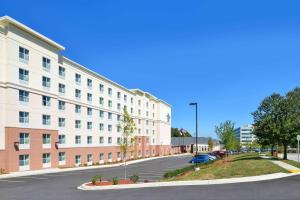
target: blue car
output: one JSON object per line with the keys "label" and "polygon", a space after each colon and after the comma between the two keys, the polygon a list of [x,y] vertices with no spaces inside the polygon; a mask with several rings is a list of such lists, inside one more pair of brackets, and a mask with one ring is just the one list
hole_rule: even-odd
{"label": "blue car", "polygon": [[202,155],[197,155],[192,158],[189,162],[192,163],[205,163],[210,161],[210,157],[206,154],[200,154]]}

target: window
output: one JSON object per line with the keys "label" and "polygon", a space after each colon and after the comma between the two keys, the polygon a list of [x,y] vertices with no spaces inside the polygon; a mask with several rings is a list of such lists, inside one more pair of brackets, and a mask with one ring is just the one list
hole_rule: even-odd
{"label": "window", "polygon": [[19,80],[27,82],[29,81],[29,71],[24,69],[19,68]]}
{"label": "window", "polygon": [[112,120],[112,113],[108,112],[108,119],[111,120]]}
{"label": "window", "polygon": [[149,131],[150,130],[146,129],[146,133],[148,136]]}
{"label": "window", "polygon": [[141,133],[141,129],[139,127],[138,132],[140,135]]}
{"label": "window", "polygon": [[105,98],[101,97],[99,99],[99,103],[102,107],[104,104],[104,99]]}
{"label": "window", "polygon": [[76,135],[75,138],[75,144],[81,144],[81,136],[80,135]]}
{"label": "window", "polygon": [[104,85],[103,84],[99,84],[99,89],[100,93],[103,93],[104,91]]}
{"label": "window", "polygon": [[117,110],[120,110],[121,108],[121,104],[119,103],[117,103]]}
{"label": "window", "polygon": [[29,133],[19,133],[19,144],[22,145],[28,145],[29,143]]}
{"label": "window", "polygon": [[88,106],[87,110],[87,114],[88,116],[92,116],[92,108],[89,108]]}
{"label": "window", "polygon": [[81,83],[81,75],[76,73],[75,76],[75,82],[80,85]]}
{"label": "window", "polygon": [[43,153],[43,164],[47,164],[51,163],[51,158],[50,153]]}
{"label": "window", "polygon": [[29,100],[29,92],[23,90],[19,90],[19,101],[22,102],[28,102]]}
{"label": "window", "polygon": [[58,118],[58,126],[61,127],[65,127],[65,118]]}
{"label": "window", "polygon": [[141,100],[138,100],[138,105],[141,106]]}
{"label": "window", "polygon": [[76,155],[75,158],[75,163],[77,166],[81,164],[81,156],[80,155]]}
{"label": "window", "polygon": [[50,81],[52,80],[48,77],[43,76],[42,79],[42,86],[46,88],[50,88],[51,84]]}
{"label": "window", "polygon": [[104,118],[104,111],[100,110],[99,112],[99,116],[100,118]]}
{"label": "window", "polygon": [[133,114],[133,108],[131,108],[131,114]]}
{"label": "window", "polygon": [[112,137],[108,137],[108,144],[112,144]]}
{"label": "window", "polygon": [[60,101],[59,99],[58,104],[58,109],[61,110],[65,110],[65,102],[64,101]]}
{"label": "window", "polygon": [[124,105],[124,110],[127,111],[127,107],[128,106]]}
{"label": "window", "polygon": [[108,159],[110,159],[111,161],[112,157],[112,153],[110,153],[112,152],[108,153]]}
{"label": "window", "polygon": [[119,126],[117,126],[117,132],[121,132],[121,127]]}
{"label": "window", "polygon": [[120,159],[121,157],[121,153],[119,152],[117,152],[117,158]]}
{"label": "window", "polygon": [[29,50],[25,48],[21,47],[19,47],[19,60],[23,62],[28,63],[29,59]]}
{"label": "window", "polygon": [[108,95],[111,96],[112,96],[112,89],[110,88],[108,88]]}
{"label": "window", "polygon": [[131,104],[133,104],[133,98],[131,96]]}
{"label": "window", "polygon": [[65,78],[65,68],[61,66],[59,66],[59,75],[61,78]]}
{"label": "window", "polygon": [[120,121],[121,119],[121,115],[117,115],[117,121]]}
{"label": "window", "polygon": [[148,118],[149,113],[150,112],[146,111],[146,115]]}
{"label": "window", "polygon": [[141,110],[139,108],[138,113],[140,116],[141,114]]}
{"label": "window", "polygon": [[154,105],[153,103],[152,108],[155,109],[155,104]]}
{"label": "window", "polygon": [[104,124],[102,123],[99,124],[99,129],[100,131],[104,131]]}
{"label": "window", "polygon": [[65,152],[59,152],[59,162],[65,162],[66,161],[66,157]]}
{"label": "window", "polygon": [[111,132],[112,132],[112,125],[108,125],[108,131]]}
{"label": "window", "polygon": [[104,160],[104,153],[100,153],[99,156],[99,160],[102,160],[100,161]]}
{"label": "window", "polygon": [[152,142],[154,145],[155,143],[155,139],[153,137]]}
{"label": "window", "polygon": [[119,92],[117,92],[117,98],[120,99],[121,97],[121,93]]}
{"label": "window", "polygon": [[87,129],[90,130],[92,129],[92,122],[87,122]]}
{"label": "window", "polygon": [[149,122],[150,121],[146,120],[146,124],[148,127]]}
{"label": "window", "polygon": [[59,144],[65,144],[66,140],[65,139],[65,135],[58,135],[58,140]]}
{"label": "window", "polygon": [[87,86],[88,88],[92,88],[92,80],[91,79],[87,79]]}
{"label": "window", "polygon": [[81,90],[77,89],[75,89],[75,97],[79,99],[81,98]]}
{"label": "window", "polygon": [[87,162],[90,163],[92,162],[92,154],[88,154],[87,157]]}
{"label": "window", "polygon": [[127,102],[127,95],[124,95],[124,102]]}
{"label": "window", "polygon": [[51,135],[49,134],[43,134],[42,137],[43,145],[47,144],[51,144]]}
{"label": "window", "polygon": [[51,104],[51,98],[47,96],[42,96],[42,105],[45,106],[49,107]]}
{"label": "window", "polygon": [[111,109],[112,105],[112,101],[110,100],[108,100],[108,105]]}
{"label": "window", "polygon": [[59,83],[58,87],[59,89],[59,93],[64,94],[65,94],[65,85],[60,83]]}
{"label": "window", "polygon": [[138,119],[138,124],[141,124],[141,119]]}
{"label": "window", "polygon": [[100,136],[102,137],[99,137],[99,144],[104,144],[104,137]]}
{"label": "window", "polygon": [[79,105],[75,105],[75,113],[81,113],[81,106]]}
{"label": "window", "polygon": [[117,143],[120,144],[121,142],[121,138],[119,137],[117,137]]}
{"label": "window", "polygon": [[146,106],[147,109],[149,107],[149,103],[147,101]]}
{"label": "window", "polygon": [[25,166],[29,166],[29,155],[27,154],[23,155],[19,155],[19,166],[22,166],[20,167]]}
{"label": "window", "polygon": [[45,57],[43,57],[42,60],[43,69],[47,71],[50,71],[51,64],[51,60]]}
{"label": "window", "polygon": [[87,136],[87,144],[92,144],[92,136]]}
{"label": "window", "polygon": [[22,123],[29,123],[29,112],[20,111],[19,114],[19,122]]}
{"label": "window", "polygon": [[75,120],[75,128],[80,129],[81,127],[81,120]]}
{"label": "window", "polygon": [[92,100],[92,94],[88,93],[87,94],[87,101],[91,102]]}

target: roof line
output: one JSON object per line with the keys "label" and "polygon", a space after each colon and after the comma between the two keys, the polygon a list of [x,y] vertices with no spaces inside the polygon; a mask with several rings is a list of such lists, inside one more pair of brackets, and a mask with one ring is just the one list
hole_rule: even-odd
{"label": "roof line", "polygon": [[0,17],[0,22],[2,22],[12,24],[21,29],[33,35],[38,38],[54,47],[59,50],[65,50],[65,47],[59,44],[43,35],[34,30],[23,24],[10,17],[6,15],[2,17]]}

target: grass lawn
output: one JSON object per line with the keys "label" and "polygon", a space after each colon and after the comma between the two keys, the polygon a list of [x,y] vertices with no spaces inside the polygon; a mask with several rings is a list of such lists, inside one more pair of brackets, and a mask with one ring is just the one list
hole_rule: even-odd
{"label": "grass lawn", "polygon": [[204,180],[213,179],[230,178],[239,177],[260,175],[267,174],[282,172],[287,172],[286,170],[274,164],[269,160],[264,159],[260,158],[257,153],[248,153],[246,154],[236,155],[229,157],[228,161],[221,159],[207,165],[201,166],[200,171],[196,171],[192,170],[176,176],[171,178],[164,179],[164,181],[183,180]]}

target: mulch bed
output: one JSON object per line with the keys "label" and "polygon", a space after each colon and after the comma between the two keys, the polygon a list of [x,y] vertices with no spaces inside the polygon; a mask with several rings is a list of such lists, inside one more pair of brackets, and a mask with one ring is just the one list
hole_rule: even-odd
{"label": "mulch bed", "polygon": [[[100,181],[102,182],[97,182],[94,184],[91,182],[87,183],[86,186],[103,186],[112,185],[114,184],[110,181]],[[122,179],[123,180],[119,180],[117,185],[129,184],[133,184],[135,183],[130,180],[126,180]]]}

